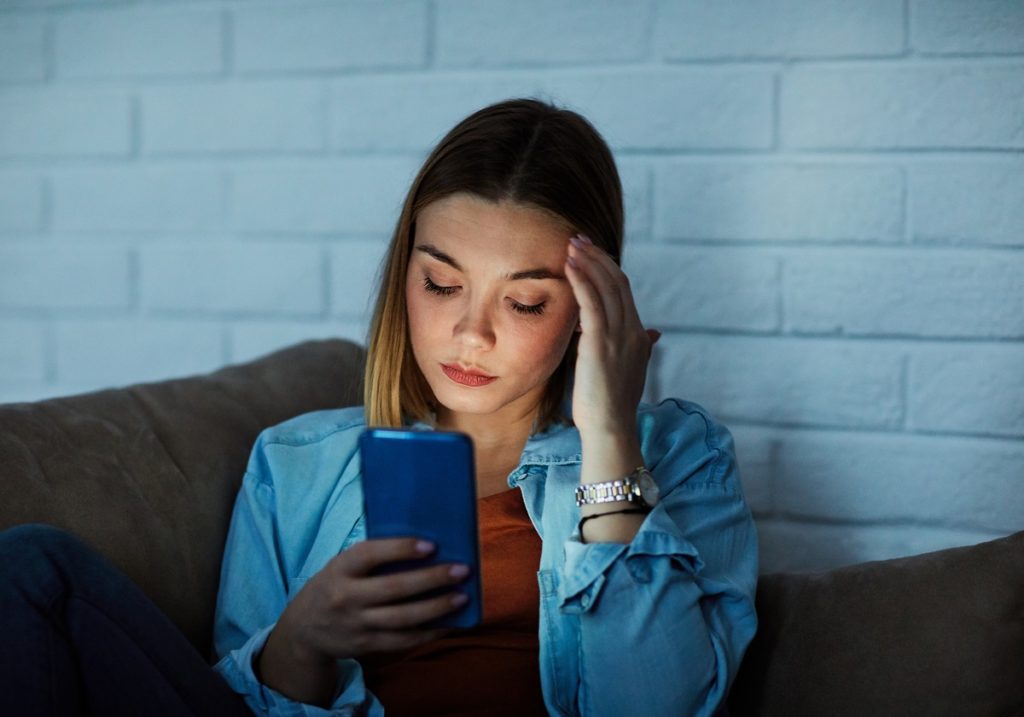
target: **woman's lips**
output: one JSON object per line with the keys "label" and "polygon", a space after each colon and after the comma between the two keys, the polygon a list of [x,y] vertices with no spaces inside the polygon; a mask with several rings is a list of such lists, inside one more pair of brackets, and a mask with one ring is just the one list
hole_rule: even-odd
{"label": "woman's lips", "polygon": [[496,377],[480,373],[472,373],[464,371],[453,365],[441,364],[442,370],[450,379],[459,384],[473,387],[486,385],[496,380]]}

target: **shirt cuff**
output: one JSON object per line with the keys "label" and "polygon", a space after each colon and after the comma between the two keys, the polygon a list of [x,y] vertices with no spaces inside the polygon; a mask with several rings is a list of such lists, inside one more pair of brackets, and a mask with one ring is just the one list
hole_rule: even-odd
{"label": "shirt cuff", "polygon": [[261,683],[256,676],[253,667],[253,659],[259,655],[275,625],[271,625],[256,632],[241,647],[226,654],[214,667],[231,688],[243,697],[247,705],[255,714],[277,717],[355,717],[359,715],[383,714],[383,708],[373,695],[366,690],[361,675],[361,668],[356,660],[338,660],[341,672],[330,708],[325,708],[295,701]]}
{"label": "shirt cuff", "polygon": [[629,544],[613,543],[583,543],[578,525],[565,543],[565,557],[564,576],[560,583],[560,608],[567,613],[581,613],[589,611],[596,603],[604,586],[606,573],[617,560],[624,559],[636,582],[649,582],[651,578],[650,557],[666,557],[676,562],[680,568],[692,575],[697,575],[704,566],[696,547],[686,539],[663,505],[659,504],[646,516],[633,540]]}

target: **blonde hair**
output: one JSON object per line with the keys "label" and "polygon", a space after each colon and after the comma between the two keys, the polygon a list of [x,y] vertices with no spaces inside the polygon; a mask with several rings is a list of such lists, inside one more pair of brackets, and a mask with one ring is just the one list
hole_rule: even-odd
{"label": "blonde hair", "polygon": [[[580,114],[534,99],[513,99],[485,107],[459,122],[434,148],[416,176],[406,196],[383,265],[367,343],[368,349],[364,380],[364,407],[368,426],[400,427],[406,419],[425,420],[431,416],[435,399],[413,356],[408,326],[405,289],[408,266],[414,242],[416,216],[428,204],[462,191],[495,202],[505,200],[533,206],[565,220],[574,230],[586,234],[619,263],[623,238],[623,215],[621,185],[612,155],[601,135]],[[573,336],[562,362],[549,381],[534,426],[540,431],[555,422],[569,421],[560,408],[575,357],[577,336]]]}

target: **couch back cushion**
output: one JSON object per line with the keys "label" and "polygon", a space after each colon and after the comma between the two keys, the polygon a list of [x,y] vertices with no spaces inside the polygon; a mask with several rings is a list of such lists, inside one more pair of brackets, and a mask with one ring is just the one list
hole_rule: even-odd
{"label": "couch back cushion", "polygon": [[129,576],[168,614],[203,655],[208,655],[222,551],[232,509],[250,451],[260,430],[303,412],[361,403],[362,348],[346,340],[312,341],[207,375],[138,385],[37,402],[0,405],[0,530],[23,523],[48,523],[71,531],[98,549]]}
{"label": "couch back cushion", "polygon": [[994,541],[905,558],[865,563],[814,575],[777,574],[762,576],[758,588],[759,631],[745,658],[730,697],[730,714],[797,717],[805,715],[1024,715],[1024,531]]}

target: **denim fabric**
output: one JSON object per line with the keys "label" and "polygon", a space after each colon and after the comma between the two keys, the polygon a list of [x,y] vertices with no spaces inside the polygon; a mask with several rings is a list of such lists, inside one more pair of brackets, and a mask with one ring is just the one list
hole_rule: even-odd
{"label": "denim fabric", "polygon": [[129,578],[75,536],[49,526],[25,525],[0,533],[0,674],[0,714],[40,717],[87,714],[106,715],[207,715],[212,716],[252,715],[242,699],[230,689],[185,637]]}
{"label": "denim fabric", "polygon": [[[630,544],[582,543],[576,528],[580,515],[572,494],[580,478],[581,452],[578,430],[560,425],[530,438],[507,484],[521,491],[526,509],[544,543],[537,577],[540,588],[540,669],[547,709],[555,715],[712,715],[720,708],[756,627],[754,598],[758,568],[756,531],[740,485],[731,433],[697,404],[672,398],[657,405],[641,405],[636,418],[643,456],[663,495]],[[336,554],[365,537],[357,440],[365,425],[361,407],[309,413],[264,431],[255,444],[234,509],[225,552],[215,622],[216,668],[257,713],[279,715],[382,715],[384,709],[365,686],[356,660],[339,660],[340,676],[329,710],[296,703],[256,681],[251,665],[288,601]]]}

